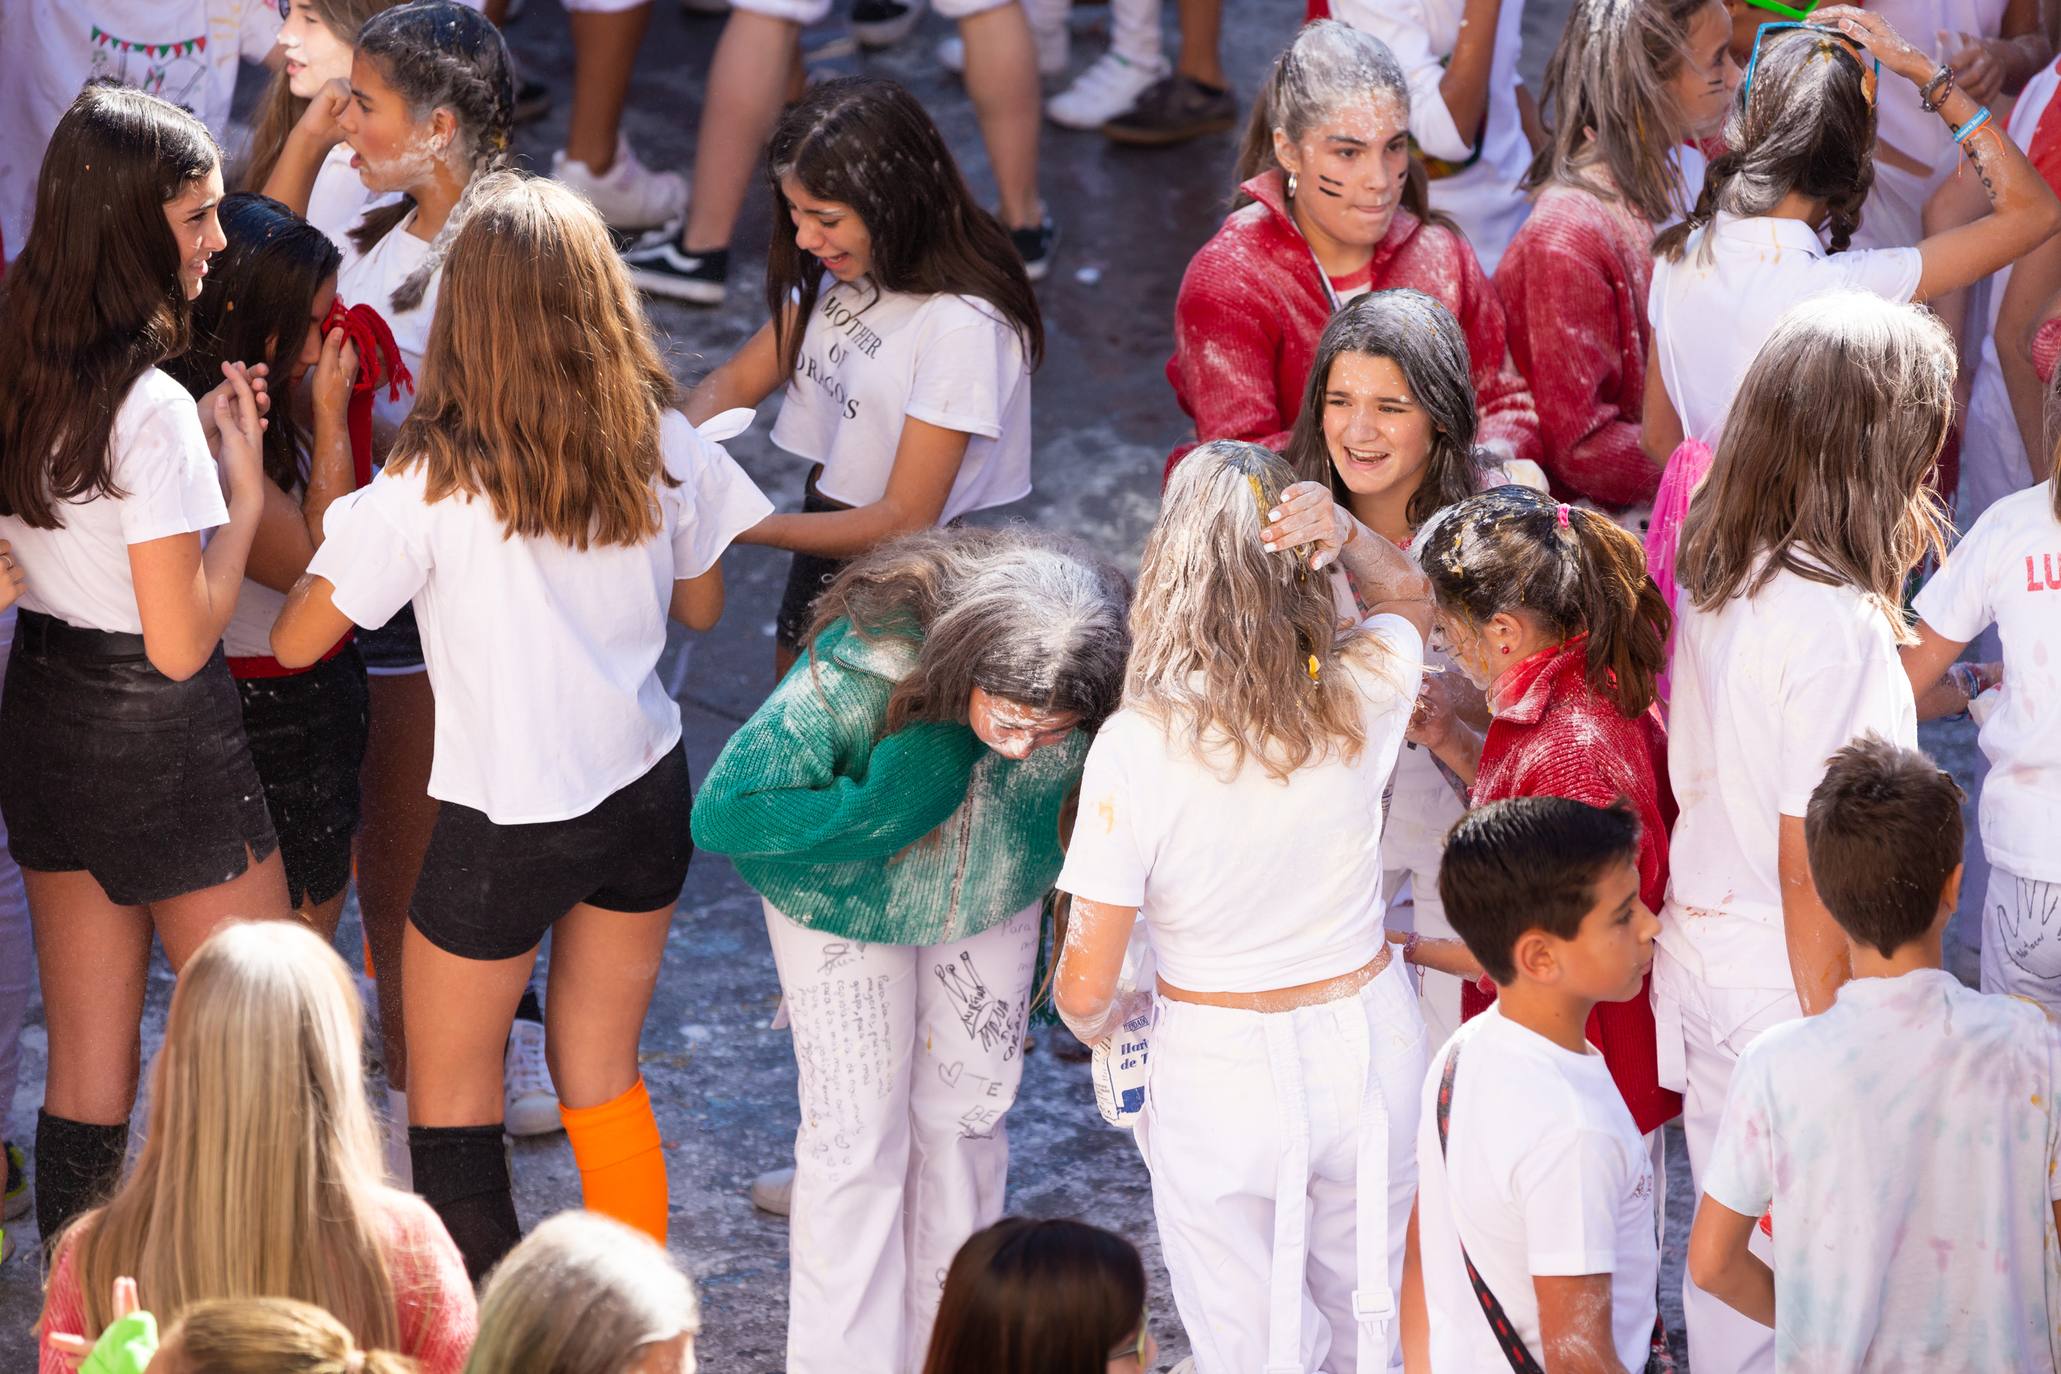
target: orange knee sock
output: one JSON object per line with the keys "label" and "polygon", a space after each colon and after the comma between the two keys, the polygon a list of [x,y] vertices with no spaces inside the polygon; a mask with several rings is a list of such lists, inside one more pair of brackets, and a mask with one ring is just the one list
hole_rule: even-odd
{"label": "orange knee sock", "polygon": [[668,1187],[659,1134],[645,1083],[641,1077],[632,1088],[608,1103],[581,1109],[561,1107],[561,1114],[581,1174],[584,1206],[643,1231],[663,1245],[667,1237]]}

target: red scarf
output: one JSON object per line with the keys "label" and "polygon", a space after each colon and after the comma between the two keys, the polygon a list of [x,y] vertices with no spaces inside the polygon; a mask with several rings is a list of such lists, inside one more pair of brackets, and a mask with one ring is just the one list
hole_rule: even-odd
{"label": "red scarf", "polygon": [[[354,472],[354,489],[365,487],[372,479],[372,405],[383,380],[390,400],[399,400],[404,387],[412,394],[415,382],[387,322],[373,307],[363,304],[347,307],[337,297],[321,325],[325,338],[332,329],[343,329],[346,342],[356,350],[360,362],[347,408],[347,426]],[[270,656],[232,657],[228,660],[234,678],[259,679],[292,676],[309,669],[289,669]],[[346,633],[320,661],[332,659],[350,643],[353,635]]]}

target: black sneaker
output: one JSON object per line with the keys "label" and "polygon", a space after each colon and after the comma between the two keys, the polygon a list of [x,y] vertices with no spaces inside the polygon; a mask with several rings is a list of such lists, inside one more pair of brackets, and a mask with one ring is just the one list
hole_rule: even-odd
{"label": "black sneaker", "polygon": [[525,78],[518,81],[513,109],[513,122],[518,125],[529,123],[543,118],[549,113],[552,102],[551,89],[541,82]]}
{"label": "black sneaker", "polygon": [[668,226],[643,235],[621,254],[633,281],[644,292],[706,307],[722,305],[726,295],[728,249],[689,254],[679,247],[677,226]]}
{"label": "black sneaker", "polygon": [[1011,228],[1009,232],[1012,242],[1023,262],[1028,279],[1035,284],[1048,276],[1058,235],[1053,221],[1047,215],[1038,226],[1026,228]]}
{"label": "black sneaker", "polygon": [[1238,117],[1236,96],[1230,90],[1208,86],[1177,72],[1147,87],[1131,110],[1105,123],[1100,130],[1110,140],[1131,145],[1164,146],[1233,129]]}
{"label": "black sneaker", "polygon": [[899,42],[911,32],[921,17],[925,7],[924,0],[855,0],[850,13],[850,28],[853,36],[862,47],[873,49],[885,48]]}

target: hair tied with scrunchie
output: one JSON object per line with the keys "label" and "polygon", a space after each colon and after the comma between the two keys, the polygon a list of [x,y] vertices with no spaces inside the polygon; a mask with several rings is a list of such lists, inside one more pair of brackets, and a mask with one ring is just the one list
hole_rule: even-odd
{"label": "hair tied with scrunchie", "polygon": [[354,1349],[344,1358],[344,1368],[348,1374],[361,1374],[366,1365],[366,1356],[363,1350]]}
{"label": "hair tied with scrunchie", "polygon": [[1569,528],[1571,507],[1567,502],[1557,503],[1556,512],[1556,523],[1558,528],[1564,529]]}

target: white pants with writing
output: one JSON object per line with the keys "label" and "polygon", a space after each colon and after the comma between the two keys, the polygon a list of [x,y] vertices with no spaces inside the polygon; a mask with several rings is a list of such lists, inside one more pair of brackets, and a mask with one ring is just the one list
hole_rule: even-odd
{"label": "white pants with writing", "polygon": [[2011,994],[2035,1001],[2054,1016],[2061,1016],[2061,884],[2023,878],[2000,867],[1992,866],[1983,899],[1980,960],[1980,985],[1982,992]]}
{"label": "white pants with writing", "polygon": [[921,1367],[947,1267],[965,1239],[1002,1216],[1008,1157],[1004,1118],[1018,1090],[1029,992],[1038,948],[1040,906],[1034,905],[979,935],[928,947],[857,943],[806,928],[766,903],[765,919],[793,1033],[801,1108],[790,1229],[790,1305],[787,1370],[794,1374],[912,1374]]}

